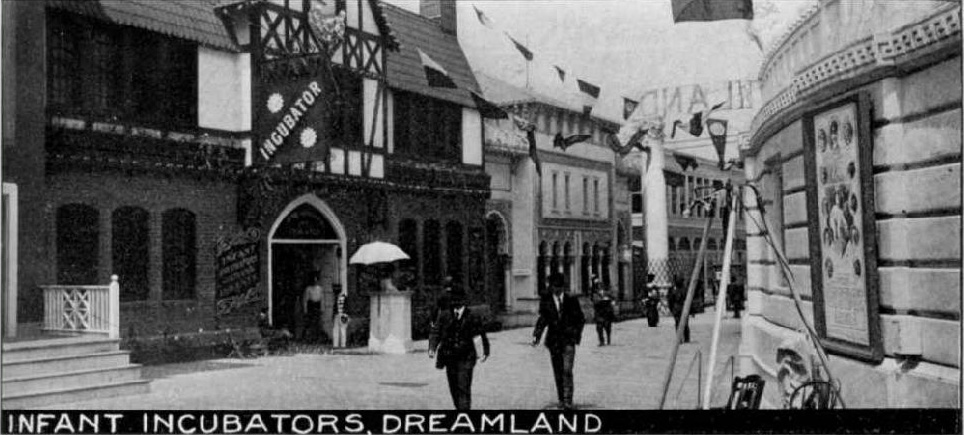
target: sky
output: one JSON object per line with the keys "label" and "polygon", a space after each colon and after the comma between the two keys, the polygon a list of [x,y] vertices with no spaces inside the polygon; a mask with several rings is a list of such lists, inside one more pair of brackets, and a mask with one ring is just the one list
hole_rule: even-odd
{"label": "sky", "polygon": [[[592,115],[616,121],[622,121],[623,98],[639,99],[646,91],[683,86],[682,97],[687,100],[694,84],[701,84],[708,100],[718,101],[722,96],[712,95],[723,91],[729,81],[751,81],[756,79],[763,53],[749,35],[748,28],[756,32],[767,49],[805,9],[815,4],[817,0],[758,0],[753,3],[757,19],[708,22],[673,23],[671,0],[458,0],[459,38],[470,64],[474,70],[570,103],[575,107],[581,107],[583,95],[579,92],[574,77],[601,86],[601,94]],[[757,94],[753,108],[730,114],[732,131],[746,130],[759,103]],[[527,63],[505,34],[527,46],[535,57]],[[418,11],[418,0],[384,0],[414,11]],[[491,27],[483,26],[476,17],[476,7],[492,21]],[[554,66],[561,66],[567,73],[566,83],[560,82]],[[684,103],[684,109],[701,109]]]}

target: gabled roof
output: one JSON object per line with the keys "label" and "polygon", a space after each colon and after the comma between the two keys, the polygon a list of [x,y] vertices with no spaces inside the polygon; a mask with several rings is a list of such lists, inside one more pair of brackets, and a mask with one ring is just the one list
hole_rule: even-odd
{"label": "gabled roof", "polygon": [[[387,56],[387,76],[389,85],[393,88],[411,92],[469,107],[476,107],[468,91],[479,92],[479,87],[456,36],[443,32],[436,22],[397,6],[382,2],[381,7],[393,35],[400,45],[398,51],[388,51]],[[458,88],[429,87],[418,52],[419,48],[445,69]]]}
{"label": "gabled roof", "polygon": [[117,24],[146,29],[174,37],[190,40],[206,46],[224,50],[236,51],[237,47],[233,45],[226,32],[220,19],[215,16],[214,9],[218,0],[102,0],[90,1],[62,0],[47,0],[47,7],[77,13]]}
{"label": "gabled roof", "polygon": [[478,81],[483,96],[489,101],[500,106],[506,106],[518,104],[534,103],[538,103],[564,109],[572,109],[569,104],[555,98],[538,93],[532,90],[519,87],[502,80],[477,71],[474,75]]}

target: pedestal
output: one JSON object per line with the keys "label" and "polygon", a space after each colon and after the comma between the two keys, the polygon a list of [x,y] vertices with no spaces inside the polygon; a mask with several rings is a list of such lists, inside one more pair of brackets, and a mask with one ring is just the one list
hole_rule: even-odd
{"label": "pedestal", "polygon": [[413,346],[411,335],[411,294],[407,292],[381,292],[370,295],[370,335],[368,343],[369,350],[374,353],[397,354],[404,354],[410,352]]}

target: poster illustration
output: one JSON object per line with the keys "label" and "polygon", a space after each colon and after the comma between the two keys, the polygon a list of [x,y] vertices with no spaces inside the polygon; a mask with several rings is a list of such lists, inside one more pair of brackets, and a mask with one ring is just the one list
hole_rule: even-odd
{"label": "poster illustration", "polygon": [[807,164],[811,182],[808,189],[812,278],[817,330],[828,341],[827,346],[867,359],[877,359],[880,347],[875,260],[876,240],[864,236],[873,233],[874,217],[872,178],[869,157],[870,139],[865,131],[867,120],[861,118],[863,100],[852,97],[814,113],[806,122],[810,146],[807,151]]}

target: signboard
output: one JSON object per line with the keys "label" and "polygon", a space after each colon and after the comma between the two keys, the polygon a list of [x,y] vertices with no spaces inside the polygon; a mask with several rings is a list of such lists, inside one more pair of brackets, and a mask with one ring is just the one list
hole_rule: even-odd
{"label": "signboard", "polygon": [[282,80],[264,84],[263,101],[258,102],[258,115],[255,119],[259,142],[254,153],[256,162],[283,164],[309,162],[327,162],[329,157],[329,146],[327,138],[329,115],[334,97],[334,90],[325,73],[298,77],[287,77]]}
{"label": "signboard", "polygon": [[221,236],[216,243],[216,294],[217,316],[226,315],[239,308],[261,300],[262,296],[259,291],[260,275],[260,231],[256,228],[252,228],[246,231],[229,236]]}
{"label": "signboard", "polygon": [[869,95],[857,94],[818,109],[804,117],[805,154],[812,286],[814,298],[814,317],[818,333],[827,348],[856,358],[879,362],[883,357],[878,308],[878,288],[874,195],[872,174]]}
{"label": "signboard", "polygon": [[714,105],[722,102],[721,111],[750,109],[754,109],[754,101],[759,98],[753,94],[758,92],[758,82],[753,80],[731,80],[727,81],[677,86],[650,90],[641,95],[639,101],[635,103],[635,108],[645,115],[657,115],[664,116],[668,114],[694,113],[708,109]]}

